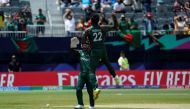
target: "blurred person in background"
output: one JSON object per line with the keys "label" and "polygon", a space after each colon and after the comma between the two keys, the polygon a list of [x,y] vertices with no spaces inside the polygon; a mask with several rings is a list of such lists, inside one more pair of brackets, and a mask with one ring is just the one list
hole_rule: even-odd
{"label": "blurred person in background", "polygon": [[65,29],[66,34],[69,36],[72,35],[70,33],[71,31],[75,31],[75,21],[74,16],[72,10],[68,9],[69,10],[66,10],[64,15],[63,16],[64,21]]}
{"label": "blurred person in background", "polygon": [[101,0],[101,12],[104,12],[104,10],[112,7],[112,1],[110,0]]}
{"label": "blurred person in background", "polygon": [[123,0],[124,5],[127,6],[132,6],[133,1],[131,0]]}
{"label": "blurred person in background", "polygon": [[189,12],[190,10],[190,1],[186,1],[184,4],[186,10],[187,9]]}
{"label": "blurred person in background", "polygon": [[175,14],[175,15],[184,14],[182,15],[187,15],[188,16],[187,10],[189,9],[186,9],[186,6],[183,0],[175,0],[174,4],[173,5],[173,10]]}
{"label": "blurred person in background", "polygon": [[101,12],[101,5],[100,0],[94,0],[94,2],[92,4],[92,8],[94,12],[99,13]]}
{"label": "blurred person in background", "polygon": [[76,28],[77,31],[82,31],[86,29],[85,22],[85,20],[83,16],[82,15],[77,23]]}
{"label": "blurred person in background", "polygon": [[21,64],[16,56],[16,55],[13,54],[11,57],[11,61],[8,66],[8,72],[21,72],[22,68],[21,70]]}
{"label": "blurred person in background", "polygon": [[17,30],[20,31],[26,31],[27,29],[26,25],[27,25],[24,19],[22,17],[21,20],[20,18],[17,26]]}
{"label": "blurred person in background", "polygon": [[119,28],[121,32],[127,32],[125,31],[129,30],[129,25],[127,20],[124,14],[122,14],[119,21]]}
{"label": "blurred person in background", "polygon": [[120,56],[118,60],[118,65],[120,66],[120,70],[129,70],[130,68],[129,67],[129,63],[127,57],[126,58],[125,53],[126,52],[122,51],[120,52]]}
{"label": "blurred person in background", "polygon": [[188,22],[188,23],[184,29],[184,34],[186,35],[190,35],[190,22]]}
{"label": "blurred person in background", "polygon": [[80,4],[80,0],[71,0],[71,7],[78,7]]}
{"label": "blurred person in background", "polygon": [[117,31],[119,29],[119,25],[116,15],[117,14],[113,12],[111,15],[111,17],[108,22],[109,25],[112,25],[112,30]]}
{"label": "blurred person in background", "polygon": [[108,25],[108,20],[106,18],[105,14],[101,13],[100,16],[99,25]]}
{"label": "blurred person in background", "polygon": [[5,20],[4,12],[2,11],[0,11],[0,31],[4,29],[4,18]]}
{"label": "blurred person in background", "polygon": [[9,16],[9,17],[7,29],[9,30],[7,31],[15,31],[16,30],[14,22],[12,15]]}
{"label": "blurred person in background", "polygon": [[162,29],[163,29],[165,34],[169,34],[173,33],[173,29],[174,29],[172,25],[173,24],[168,21],[166,21],[163,25]]}
{"label": "blurred person in background", "polygon": [[88,8],[87,8],[83,11],[85,11],[85,22],[88,22],[93,14],[94,12],[94,10],[93,10],[91,5],[89,5]]}
{"label": "blurred person in background", "polygon": [[124,5],[122,0],[116,0],[118,1],[114,4],[113,9],[113,11],[116,13],[125,13],[125,5]]}
{"label": "blurred person in background", "polygon": [[136,21],[135,22],[134,17],[130,17],[128,20],[129,29],[131,30],[135,30],[138,29],[138,25]]}
{"label": "blurred person in background", "polygon": [[148,35],[153,33],[153,30],[155,30],[156,26],[155,22],[153,18],[153,14],[149,12],[145,14],[143,21],[144,26],[145,30],[145,34]]}
{"label": "blurred person in background", "polygon": [[68,7],[71,5],[71,0],[60,0],[59,4],[60,2],[60,6],[63,10],[63,8]]}
{"label": "blurred person in background", "polygon": [[35,21],[37,24],[37,31],[36,29],[37,33],[38,34],[41,32],[44,36],[45,30],[45,26],[44,26],[46,22],[46,18],[44,14],[42,13],[42,9],[41,8],[37,11],[39,12],[35,19]]}
{"label": "blurred person in background", "polygon": [[175,34],[183,34],[184,33],[184,29],[186,25],[185,17],[180,15],[178,16],[174,16],[174,28]]}

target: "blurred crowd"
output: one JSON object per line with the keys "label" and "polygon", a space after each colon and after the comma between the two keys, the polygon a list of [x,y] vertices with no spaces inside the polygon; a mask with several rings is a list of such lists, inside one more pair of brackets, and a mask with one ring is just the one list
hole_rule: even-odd
{"label": "blurred crowd", "polygon": [[11,13],[4,13],[4,11],[0,11],[0,30],[3,31],[27,31],[27,25],[32,24],[33,24],[32,20],[32,16],[30,7],[26,7],[28,6],[24,7],[23,7],[18,11]]}
{"label": "blurred crowd", "polygon": [[[68,34],[68,31],[84,30],[86,28],[90,25],[90,16],[94,13],[99,13],[101,17],[99,24],[102,25],[114,25],[113,31],[114,30],[126,31],[135,29],[144,30],[145,35],[150,33],[155,34],[190,34],[190,27],[189,16],[188,16],[190,9],[190,1],[188,0],[169,0],[174,2],[168,6],[172,9],[170,10],[167,9],[168,4],[166,4],[166,0],[110,0],[82,0],[81,2],[78,0],[57,0],[57,3],[63,12],[63,16],[65,25],[65,30]],[[128,16],[129,11],[128,12],[129,7],[132,11],[133,15],[132,16]],[[83,10],[77,14],[76,9],[81,10],[79,9]],[[142,16],[135,17],[138,13],[142,14]],[[79,14],[81,15],[79,16],[75,16]],[[106,11],[108,10],[113,10],[111,11]],[[164,16],[165,14],[168,16]]]}

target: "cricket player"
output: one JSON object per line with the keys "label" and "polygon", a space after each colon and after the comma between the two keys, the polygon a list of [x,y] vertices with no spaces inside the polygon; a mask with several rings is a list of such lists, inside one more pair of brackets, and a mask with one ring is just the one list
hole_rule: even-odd
{"label": "cricket player", "polygon": [[[99,20],[99,16],[98,14],[94,14],[91,18],[91,20],[92,26],[85,30],[83,34],[83,37],[87,40],[89,40],[90,44],[90,49],[91,47],[90,54],[90,67],[93,74],[95,74],[96,69],[99,64],[99,60],[100,61],[104,63],[115,80],[116,84],[119,84],[119,80],[118,77],[115,72],[108,59],[108,58],[105,45],[104,43],[106,34],[106,30],[99,26],[98,24]],[[94,90],[94,99],[97,99],[100,92],[100,89],[97,88],[97,84],[96,77],[92,77],[91,80],[93,84]]]}
{"label": "cricket player", "polygon": [[[78,105],[73,108],[76,109],[84,109],[83,97],[82,88],[83,90],[85,83],[86,85],[87,91],[89,95],[89,99],[90,103],[89,109],[94,109],[94,105],[93,90],[92,84],[90,80],[90,76],[95,75],[90,73],[90,61],[89,63],[90,59],[88,47],[88,44],[86,43],[82,43],[82,50],[73,50],[73,52],[78,54],[80,57],[80,73],[78,77],[78,80],[76,89],[76,93],[78,104]],[[78,37],[75,37],[71,39],[71,48],[73,48],[78,47],[75,45],[79,43],[79,42],[77,38]]]}

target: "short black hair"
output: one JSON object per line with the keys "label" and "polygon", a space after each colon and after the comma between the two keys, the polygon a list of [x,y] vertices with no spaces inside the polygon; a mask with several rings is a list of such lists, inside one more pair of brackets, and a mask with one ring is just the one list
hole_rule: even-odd
{"label": "short black hair", "polygon": [[40,12],[42,12],[42,9],[40,8],[37,10]]}
{"label": "short black hair", "polygon": [[99,15],[97,14],[93,14],[91,18],[92,25],[93,24],[98,24],[99,20]]}

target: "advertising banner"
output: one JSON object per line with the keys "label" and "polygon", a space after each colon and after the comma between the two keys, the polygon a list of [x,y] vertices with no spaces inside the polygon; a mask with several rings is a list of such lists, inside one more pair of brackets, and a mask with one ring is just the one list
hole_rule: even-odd
{"label": "advertising banner", "polygon": [[[137,70],[133,70],[131,71],[116,71],[117,74],[120,80],[120,86],[123,86],[127,88],[146,88],[150,87],[152,88],[156,87],[163,88],[189,88],[190,84],[190,71],[182,70],[163,70],[159,71],[157,70],[147,71],[143,70],[139,71]],[[13,73],[3,72],[0,73],[0,87],[8,87],[29,86],[76,86],[79,73],[79,71],[63,71],[61,72],[17,72]],[[115,86],[115,82],[111,75],[110,75],[108,71],[97,71],[96,74],[97,79],[100,87]],[[46,87],[44,88],[47,90],[50,88]]]}

